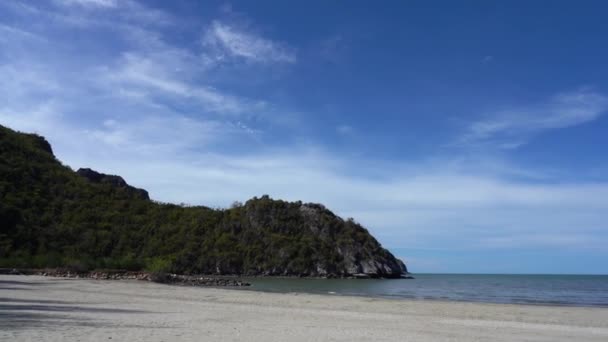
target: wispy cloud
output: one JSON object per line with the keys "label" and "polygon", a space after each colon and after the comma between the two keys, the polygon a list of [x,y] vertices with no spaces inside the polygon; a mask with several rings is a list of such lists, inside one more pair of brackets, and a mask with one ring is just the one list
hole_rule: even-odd
{"label": "wispy cloud", "polygon": [[104,120],[102,126],[94,129],[85,131],[93,141],[109,148],[118,150],[125,149],[150,157],[160,153],[173,155],[186,154],[193,149],[206,149],[209,145],[246,138],[253,133],[236,123],[213,120],[205,120],[190,118],[180,114],[164,111],[159,115],[148,115],[144,117],[139,116],[134,118]]}
{"label": "wispy cloud", "polygon": [[110,8],[114,8],[118,6],[118,0],[53,0],[57,3],[61,5],[72,6],[74,5],[87,7]]}
{"label": "wispy cloud", "polygon": [[12,40],[14,41],[22,39],[35,40],[46,40],[41,36],[30,32],[23,29],[0,23],[0,41],[7,41]]}
{"label": "wispy cloud", "polygon": [[229,24],[216,20],[210,25],[203,38],[203,43],[206,47],[214,50],[214,59],[221,60],[230,57],[234,57],[241,58],[248,61],[264,63],[275,62],[292,63],[296,63],[296,55],[293,49],[284,44],[262,37],[251,32],[247,32]]}
{"label": "wispy cloud", "polygon": [[[134,0],[54,0],[50,1],[53,6],[49,6],[44,2],[26,2],[18,1],[0,2],[0,6],[5,8],[25,20],[30,26],[40,28],[49,27],[91,29],[99,28],[114,29],[122,29],[135,28],[141,25],[149,27],[165,27],[176,23],[175,18],[170,14]],[[36,16],[37,21],[31,23],[32,16]]]}
{"label": "wispy cloud", "polygon": [[[191,49],[175,45],[163,38],[163,28],[145,25],[140,17],[133,21],[130,15],[100,16],[81,11],[83,6],[91,6],[91,10],[107,5],[103,10],[138,8],[145,6],[134,1],[106,2],[69,2],[56,3],[44,11],[33,5],[15,3],[9,7],[25,20],[37,22],[40,27],[56,27],[70,30],[81,13],[86,29],[72,33],[85,36],[92,32],[97,35],[110,36],[121,49],[113,49],[113,44],[106,47],[101,58],[84,50],[77,58],[73,58],[72,44],[66,44],[62,37],[51,30],[39,30],[36,35],[19,28],[0,23],[0,30],[11,34],[11,39],[0,39],[0,46],[5,58],[0,66],[0,90],[4,96],[0,97],[0,119],[5,125],[50,136],[53,140],[80,132],[104,145],[115,147],[135,146],[138,151],[203,149],[212,145],[217,146],[230,142],[238,146],[239,141],[254,141],[264,134],[260,123],[271,119],[272,111],[264,99],[250,99],[218,87],[206,73],[209,67],[201,57],[200,47]],[[158,13],[156,9],[144,7],[147,14]],[[171,17],[162,11],[160,17]],[[75,7],[63,11],[64,6]]]}
{"label": "wispy cloud", "polygon": [[116,67],[104,67],[100,72],[100,77],[106,79],[117,86],[117,89],[130,89],[125,94],[129,96],[135,92],[141,95],[150,95],[145,97],[145,101],[155,101],[154,95],[177,96],[185,100],[193,100],[198,102],[205,110],[221,114],[238,114],[247,111],[258,110],[264,108],[264,101],[251,101],[221,92],[210,86],[204,86],[187,79],[193,69],[192,67],[185,67],[181,73],[172,67],[180,63],[176,59],[175,61],[159,59],[157,55],[150,55],[144,56],[134,53],[125,53]]}
{"label": "wispy cloud", "polygon": [[531,137],[543,131],[574,126],[595,120],[608,111],[608,97],[602,94],[586,90],[558,94],[547,101],[543,103],[500,111],[489,114],[484,118],[469,125],[465,133],[460,139],[460,143],[469,144],[490,144],[509,149],[518,147],[528,142]]}

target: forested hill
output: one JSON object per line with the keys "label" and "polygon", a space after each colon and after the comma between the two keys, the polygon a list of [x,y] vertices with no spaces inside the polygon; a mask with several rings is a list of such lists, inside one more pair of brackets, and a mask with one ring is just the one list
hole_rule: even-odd
{"label": "forested hill", "polygon": [[121,177],[102,174],[89,169],[81,169],[75,172],[60,163],[53,154],[50,144],[40,135],[19,133],[0,125],[0,267],[52,267],[67,266],[85,269],[101,268],[161,271],[190,274],[294,275],[303,276],[344,276],[364,274],[374,277],[398,277],[407,272],[404,264],[385,249],[360,225],[351,220],[343,220],[320,204],[281,201],[262,196],[224,210],[216,210],[205,207],[185,207],[151,201],[146,191],[129,186]]}

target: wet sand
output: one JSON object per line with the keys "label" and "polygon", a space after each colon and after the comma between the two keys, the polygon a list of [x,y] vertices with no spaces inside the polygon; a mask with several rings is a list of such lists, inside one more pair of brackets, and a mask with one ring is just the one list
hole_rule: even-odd
{"label": "wet sand", "polygon": [[608,341],[608,309],[575,307],[466,303],[433,301],[393,300],[325,295],[263,293],[252,291],[172,286],[139,281],[112,281],[0,275],[0,341],[298,341],[571,341]]}

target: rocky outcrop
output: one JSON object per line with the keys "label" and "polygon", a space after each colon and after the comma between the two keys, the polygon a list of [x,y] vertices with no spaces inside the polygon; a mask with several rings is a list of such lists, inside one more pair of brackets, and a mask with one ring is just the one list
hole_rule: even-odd
{"label": "rocky outcrop", "polygon": [[132,280],[149,281],[166,284],[189,286],[224,287],[228,286],[233,287],[250,286],[250,284],[237,278],[229,277],[217,277],[190,275],[182,275],[166,273],[153,273],[140,271],[110,270],[79,271],[67,268],[57,268],[53,269],[0,269],[0,274],[19,275],[33,275],[55,277],[81,279],[110,280]]}
{"label": "rocky outcrop", "polygon": [[[352,226],[367,238],[362,247],[361,244],[349,243],[338,244],[337,250],[343,261],[343,269],[341,273],[346,276],[366,277],[377,278],[400,278],[408,273],[406,266],[402,261],[396,258],[389,252],[381,247],[379,243],[362,227],[350,219],[345,222],[330,211],[320,204],[313,204],[309,203],[300,205],[300,211],[307,220],[308,229],[322,238],[328,240],[332,238],[332,232],[328,230],[336,226],[336,224],[327,224],[328,220],[337,221],[338,224],[344,224]],[[326,269],[318,268],[319,273],[327,273]]]}
{"label": "rocky outcrop", "polygon": [[[408,273],[405,265],[387,250],[362,226],[352,219],[342,219],[320,204],[283,201],[264,196],[248,200],[245,204],[238,203],[227,209],[216,209],[200,206],[188,206],[150,201],[147,191],[130,186],[123,178],[84,168],[75,172],[55,158],[47,141],[40,136],[15,132],[0,125],[0,167],[0,181],[8,191],[0,191],[0,226],[2,230],[0,245],[0,257],[11,261],[5,266],[54,267],[78,267],[82,270],[126,268],[136,270],[149,269],[188,275],[205,274],[215,277],[230,275],[316,277],[398,278]],[[132,277],[128,274],[89,274],[87,277]],[[175,277],[175,281],[191,282],[195,279]]]}
{"label": "rocky outcrop", "polygon": [[266,196],[250,200],[242,207],[230,209],[235,217],[246,217],[235,226],[234,222],[226,223],[227,229],[238,230],[243,244],[265,246],[265,250],[259,253],[260,267],[240,269],[241,264],[221,264],[216,267],[216,274],[239,274],[269,276],[284,276],[342,278],[346,277],[365,278],[400,278],[406,276],[408,272],[404,263],[382,247],[376,239],[363,227],[351,219],[344,220],[320,204],[274,200]]}
{"label": "rocky outcrop", "polygon": [[149,275],[149,280],[160,283],[189,286],[202,286],[223,287],[227,286],[234,287],[250,286],[250,284],[239,279],[230,277],[214,277],[195,275],[187,276],[189,275],[181,275],[165,273],[154,273]]}
{"label": "rocky outcrop", "polygon": [[346,276],[377,278],[400,278],[408,273],[406,266],[402,261],[396,258],[389,252],[381,247],[379,243],[370,236],[370,239],[363,245],[348,243],[338,244],[337,250],[343,261],[343,269],[342,273]]}
{"label": "rocky outcrop", "polygon": [[401,276],[407,274],[407,269],[402,261],[390,255],[379,255],[360,251],[353,248],[346,249],[341,249],[340,252],[344,259],[344,265],[346,272],[351,275],[366,275],[373,278],[396,278]]}
{"label": "rocky outcrop", "polygon": [[114,175],[109,175],[97,172],[89,168],[79,168],[76,173],[94,183],[104,183],[109,184],[115,187],[124,189],[133,195],[143,199],[149,199],[149,195],[147,191],[143,189],[137,188],[129,185],[122,177]]}

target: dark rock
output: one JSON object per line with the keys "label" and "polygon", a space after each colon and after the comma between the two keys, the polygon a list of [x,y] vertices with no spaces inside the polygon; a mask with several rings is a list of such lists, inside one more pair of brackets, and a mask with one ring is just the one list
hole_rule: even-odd
{"label": "dark rock", "polygon": [[[79,278],[101,280],[135,280],[150,281],[158,283],[176,285],[197,286],[228,287],[239,286],[250,286],[250,284],[237,278],[227,277],[226,278],[218,277],[185,275],[157,272],[150,273],[145,272],[118,270],[105,270],[85,272],[75,272],[67,268],[58,268],[56,269],[30,270],[29,274],[44,276],[67,278]],[[11,274],[9,269],[0,269],[0,274]],[[19,270],[19,274],[22,274]]]}
{"label": "dark rock", "polygon": [[193,286],[210,286],[217,287],[250,286],[250,284],[235,278],[228,278],[214,277],[190,275],[182,275],[163,273],[155,273],[151,274],[150,281],[167,284]]}
{"label": "dark rock", "polygon": [[360,279],[368,279],[372,277],[368,274],[362,273],[356,273],[358,274],[353,274],[353,278]]}
{"label": "dark rock", "polygon": [[13,268],[0,268],[0,274],[5,275],[22,275],[21,271],[17,269]]}

